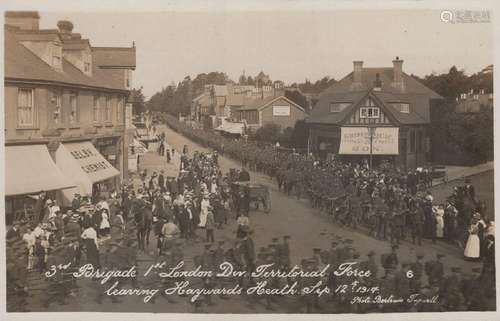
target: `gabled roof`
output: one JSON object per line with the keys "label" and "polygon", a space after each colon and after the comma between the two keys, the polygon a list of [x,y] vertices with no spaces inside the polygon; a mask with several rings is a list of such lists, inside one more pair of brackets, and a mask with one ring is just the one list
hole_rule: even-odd
{"label": "gabled roof", "polygon": [[298,108],[304,112],[305,112],[304,108],[289,99],[283,95],[279,95],[281,96],[270,96],[263,99],[255,99],[251,100],[244,106],[238,109],[239,110],[259,110],[264,108],[271,104],[275,101],[280,99],[284,99],[285,100],[290,104]]}
{"label": "gabled roof", "polygon": [[128,68],[135,69],[136,65],[136,48],[134,47],[125,48],[113,47],[92,47],[93,63],[99,67],[108,68]]}
{"label": "gabled roof", "polygon": [[[309,117],[307,120],[308,123],[328,124],[339,124],[346,118],[362,99],[366,97],[369,91],[365,91],[349,92],[350,91],[342,93],[328,93],[323,97],[319,100],[315,107],[311,112]],[[333,102],[351,103],[351,105],[339,112],[335,113],[330,112],[330,103]]]}
{"label": "gabled roof", "polygon": [[103,89],[113,90],[128,91],[123,85],[117,85],[116,81],[111,81],[110,76],[103,70],[95,70],[91,78],[86,75],[64,58],[62,60],[62,71],[57,71],[24,46],[17,41],[15,34],[5,30],[4,47],[5,48],[4,55],[4,74],[5,80],[29,82],[43,82],[56,83],[60,85],[75,86],[80,86]]}
{"label": "gabled roof", "polygon": [[[391,118],[402,124],[426,124],[430,122],[429,109],[429,99],[426,95],[418,94],[395,94],[375,91],[371,90],[341,93],[328,93],[322,96],[315,107],[312,111],[310,116],[307,121],[308,123],[327,124],[334,124],[338,125],[343,124],[350,115],[359,107],[359,103],[364,100],[365,97],[369,96],[373,97],[380,106],[387,114]],[[330,112],[330,103],[337,102],[352,103],[349,106],[340,112]],[[391,103],[410,103],[410,113],[402,113],[394,108]]]}
{"label": "gabled roof", "polygon": [[[429,99],[427,96],[419,94],[399,94],[379,92],[374,92],[375,95],[383,101],[387,109],[389,109],[393,115],[400,123],[405,124],[425,124],[430,122],[429,105]],[[410,113],[402,113],[394,108],[391,103],[410,103]]]}
{"label": "gabled roof", "polygon": [[[394,77],[393,68],[389,67],[385,68],[362,68],[361,76],[362,78],[362,86],[356,90],[368,90],[373,87],[373,83],[376,78],[376,74],[379,74],[382,83],[381,92],[389,92],[393,93],[399,91],[391,86]],[[442,99],[441,96],[412,77],[404,73],[403,72],[404,93],[428,95],[429,99]],[[320,99],[324,94],[333,93],[339,93],[353,90],[351,86],[353,82],[353,74],[352,72],[326,89],[320,96]]]}
{"label": "gabled roof", "polygon": [[230,94],[227,96],[226,105],[233,107],[239,107],[243,106],[253,100],[251,97],[246,96],[246,94]]}
{"label": "gabled roof", "polygon": [[[350,73],[338,82],[333,84],[319,95],[319,99],[308,120],[311,123],[336,124],[338,125],[343,123],[347,114],[349,114],[355,106],[363,97],[369,93],[381,102],[390,115],[401,124],[426,124],[430,122],[430,108],[429,104],[431,99],[442,99],[442,97],[432,90],[422,84],[412,77],[404,73],[402,74],[403,84],[402,88],[393,87],[393,81],[394,73],[393,68],[362,68],[361,75],[361,83],[353,87],[353,72]],[[335,113],[330,113],[330,104],[334,102],[351,102],[352,104],[341,112]],[[391,103],[410,103],[410,113],[402,113],[394,108]],[[373,84],[377,74],[382,84],[380,91],[373,91]]]}

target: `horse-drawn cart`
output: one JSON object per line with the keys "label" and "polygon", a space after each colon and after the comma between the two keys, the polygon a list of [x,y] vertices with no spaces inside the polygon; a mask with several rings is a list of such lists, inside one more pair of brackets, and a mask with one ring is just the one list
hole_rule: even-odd
{"label": "horse-drawn cart", "polygon": [[237,192],[244,191],[242,192],[247,193],[250,201],[250,206],[252,209],[252,205],[255,210],[258,210],[261,203],[266,213],[269,213],[271,209],[271,200],[269,188],[267,185],[247,182],[233,182],[232,185],[233,192]]}

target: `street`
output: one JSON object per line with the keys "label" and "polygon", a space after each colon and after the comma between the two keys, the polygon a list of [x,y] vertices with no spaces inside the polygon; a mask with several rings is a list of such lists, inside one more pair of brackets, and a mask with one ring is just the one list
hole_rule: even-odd
{"label": "street", "polygon": [[[332,240],[337,236],[354,240],[353,246],[361,255],[360,259],[364,260],[368,252],[374,250],[378,258],[381,254],[390,252],[390,243],[370,237],[364,230],[357,231],[334,224],[331,218],[310,207],[306,199],[298,200],[294,197],[289,197],[278,191],[276,183],[263,174],[251,172],[251,181],[271,186],[272,210],[268,215],[262,211],[251,211],[249,218],[256,249],[269,245],[273,237],[281,238],[285,235],[291,235],[290,243],[292,264],[300,264],[300,259],[313,256],[313,248],[328,249]],[[53,311],[106,311],[151,312],[194,312],[194,305],[186,298],[175,297],[175,303],[169,303],[158,295],[155,302],[143,303],[141,296],[128,296],[120,298],[120,304],[98,304],[95,300],[97,293],[95,282],[83,279],[78,281],[79,289],[77,296],[70,299],[67,305],[52,304],[49,308]],[[480,266],[480,263],[467,262],[462,259],[462,250],[455,246],[438,241],[435,245],[429,240],[424,240],[421,247],[404,240],[398,251],[401,260],[414,261],[417,253],[425,254],[424,260],[434,259],[439,252],[446,255],[443,260],[446,273],[454,266],[460,266],[464,273],[470,273],[472,268]],[[176,176],[179,168],[180,151],[184,145],[188,145],[189,153],[207,150],[168,128],[160,125],[159,131],[165,131],[168,145],[176,149],[172,162],[167,164],[165,158],[152,151],[141,157],[140,170],[147,169],[148,173],[164,170],[166,176]],[[214,305],[201,308],[198,312],[213,313],[249,313],[268,312],[263,304],[254,304],[245,296],[234,296],[229,299],[214,298]],[[184,243],[183,250],[186,263],[189,268],[194,266],[193,257],[202,253],[204,242],[204,231],[198,230],[198,239]],[[231,245],[235,238],[236,224],[233,216],[221,230],[215,230],[215,241],[224,240],[226,245]],[[154,253],[156,242],[151,235],[151,241],[146,253],[139,253],[139,276],[156,260]],[[485,173],[473,178],[473,183],[480,183],[477,188],[481,195],[486,194],[492,182],[492,175]],[[279,306],[276,311],[290,313],[299,312],[294,298],[280,298]],[[434,193],[438,201],[443,200],[450,192],[452,184],[436,186]],[[219,163],[224,172],[232,168],[239,168],[241,165],[225,157],[219,157]],[[35,311],[39,309],[39,301],[32,299],[28,307]],[[138,185],[140,181],[138,175],[133,174],[134,185]],[[148,283],[146,279],[139,277],[139,284]]]}

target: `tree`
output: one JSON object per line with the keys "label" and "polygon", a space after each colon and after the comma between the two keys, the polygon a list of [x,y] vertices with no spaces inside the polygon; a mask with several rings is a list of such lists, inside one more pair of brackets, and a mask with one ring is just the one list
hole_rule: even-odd
{"label": "tree", "polygon": [[291,138],[290,139],[293,145],[293,147],[300,148],[307,148],[308,141],[309,135],[309,127],[305,121],[306,120],[298,120],[295,124],[295,125],[291,134]]}
{"label": "tree", "polygon": [[132,111],[133,115],[138,115],[146,111],[145,98],[145,97],[142,92],[143,88],[143,87],[138,88],[140,89],[132,89],[130,93],[129,99],[132,103]]}
{"label": "tree", "polygon": [[244,73],[239,77],[238,84],[241,85],[247,85],[247,79]]}
{"label": "tree", "polygon": [[297,90],[285,90],[285,97],[289,99],[298,105],[305,109],[307,109],[309,108],[309,104],[306,97],[303,95]]}
{"label": "tree", "polygon": [[255,134],[255,139],[259,141],[264,142],[274,143],[278,141],[279,141],[281,131],[281,127],[278,125],[274,123],[268,123],[270,124],[266,124],[258,129]]}

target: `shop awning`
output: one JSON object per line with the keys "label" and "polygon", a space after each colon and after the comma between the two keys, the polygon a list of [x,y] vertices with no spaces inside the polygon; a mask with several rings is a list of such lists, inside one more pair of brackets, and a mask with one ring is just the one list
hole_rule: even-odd
{"label": "shop awning", "polygon": [[87,194],[91,194],[92,190],[92,184],[106,180],[113,177],[117,176],[121,173],[111,165],[97,150],[91,142],[87,141],[86,142],[64,143],[60,144],[56,154],[56,162],[61,171],[68,176],[73,178],[79,190],[79,193]]}
{"label": "shop awning", "polygon": [[51,158],[46,145],[41,144],[39,145],[29,145],[5,146],[5,159],[6,163],[5,174],[5,195],[8,196],[37,193],[43,191],[47,191],[63,189],[74,187],[76,186],[68,177],[64,175]]}
{"label": "shop awning", "polygon": [[132,144],[129,145],[134,147],[134,154],[145,155],[148,151],[145,145],[146,144],[144,144],[138,140],[134,138]]}

